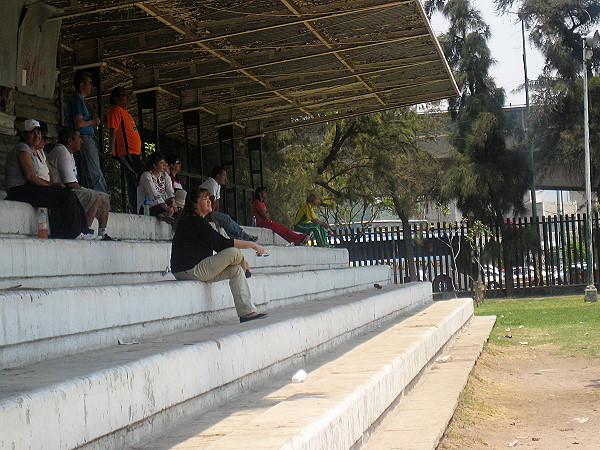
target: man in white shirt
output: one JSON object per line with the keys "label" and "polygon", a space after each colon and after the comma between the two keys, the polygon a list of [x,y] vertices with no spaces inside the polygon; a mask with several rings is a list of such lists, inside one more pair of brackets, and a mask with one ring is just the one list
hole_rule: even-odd
{"label": "man in white shirt", "polygon": [[84,209],[86,216],[88,227],[91,227],[94,218],[98,218],[98,237],[103,240],[114,240],[107,233],[106,229],[110,210],[110,196],[103,192],[81,187],[78,182],[77,173],[77,168],[72,154],[80,150],[82,143],[82,139],[80,133],[74,125],[66,125],[59,131],[58,142],[48,156],[48,161],[54,169],[57,181],[73,191],[78,198]]}
{"label": "man in white shirt", "polygon": [[212,209],[208,216],[211,222],[214,222],[217,228],[222,227],[227,233],[230,238],[234,239],[252,241],[256,241],[259,237],[247,234],[228,214],[219,212],[219,204],[221,185],[225,185],[227,181],[227,174],[225,169],[221,166],[215,166],[211,172],[211,176],[199,187],[209,190]]}

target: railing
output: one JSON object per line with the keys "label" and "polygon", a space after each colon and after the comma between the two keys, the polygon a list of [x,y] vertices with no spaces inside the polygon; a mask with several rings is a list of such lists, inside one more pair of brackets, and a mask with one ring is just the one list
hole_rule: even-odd
{"label": "railing", "polygon": [[[502,226],[476,230],[467,223],[456,224],[440,223],[413,223],[406,232],[400,226],[378,227],[337,227],[329,237],[331,245],[348,249],[351,265],[356,266],[383,264],[393,267],[394,281],[401,283],[411,280],[409,261],[414,260],[415,269],[413,279],[433,282],[435,291],[455,290],[460,291],[471,290],[475,280],[482,280],[489,289],[518,288],[580,284],[587,283],[585,215],[540,217],[536,219],[520,218],[506,221]],[[593,252],[594,261],[598,261],[598,250],[595,244],[599,224],[597,215],[593,220],[594,238]],[[406,246],[405,236],[411,236],[410,249]],[[595,269],[595,280],[598,280],[598,269]]]}

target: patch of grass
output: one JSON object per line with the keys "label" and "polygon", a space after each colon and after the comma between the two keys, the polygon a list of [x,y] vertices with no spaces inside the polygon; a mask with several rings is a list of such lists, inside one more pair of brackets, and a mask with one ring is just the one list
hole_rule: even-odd
{"label": "patch of grass", "polygon": [[493,415],[493,408],[482,400],[477,394],[478,390],[485,388],[485,383],[479,375],[473,370],[465,387],[460,393],[457,407],[454,413],[449,426],[447,427],[437,448],[439,450],[456,450],[464,448],[483,448],[489,446],[485,442],[478,437],[473,437],[468,431],[472,425],[477,423],[480,417]]}
{"label": "patch of grass", "polygon": [[502,346],[512,346],[553,344],[563,353],[574,356],[581,355],[600,359],[600,303],[585,303],[582,296],[567,297],[504,299],[487,300],[483,305],[475,309],[475,315],[497,315],[497,322],[490,335],[490,342]]}

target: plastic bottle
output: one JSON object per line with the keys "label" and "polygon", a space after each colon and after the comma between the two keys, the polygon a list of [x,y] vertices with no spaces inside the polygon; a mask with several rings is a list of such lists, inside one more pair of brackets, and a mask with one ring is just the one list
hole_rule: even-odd
{"label": "plastic bottle", "polygon": [[301,369],[294,374],[292,378],[292,382],[297,383],[301,383],[305,381],[307,377],[307,375],[306,371]]}
{"label": "plastic bottle", "polygon": [[150,201],[147,195],[146,195],[144,199],[143,206],[143,215],[148,216],[150,215]]}
{"label": "plastic bottle", "polygon": [[256,227],[257,225],[257,220],[255,216],[252,216],[252,227]]}
{"label": "plastic bottle", "polygon": [[49,234],[48,229],[48,217],[46,208],[38,208],[38,238],[47,239]]}

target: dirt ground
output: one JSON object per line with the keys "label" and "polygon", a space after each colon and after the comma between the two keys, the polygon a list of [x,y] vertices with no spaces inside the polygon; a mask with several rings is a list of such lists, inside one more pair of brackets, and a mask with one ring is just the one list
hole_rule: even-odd
{"label": "dirt ground", "polygon": [[491,343],[482,354],[471,375],[459,406],[438,448],[445,449],[494,449],[516,447],[539,449],[600,449],[600,360],[560,356],[552,345],[532,347],[501,347]]}

